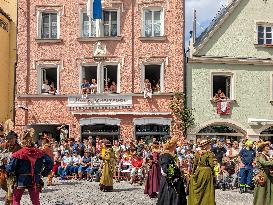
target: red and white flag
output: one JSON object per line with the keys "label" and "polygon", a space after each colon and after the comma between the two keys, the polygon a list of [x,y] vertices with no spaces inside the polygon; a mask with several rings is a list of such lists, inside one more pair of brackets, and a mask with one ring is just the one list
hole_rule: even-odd
{"label": "red and white flag", "polygon": [[217,114],[224,115],[230,115],[231,113],[231,105],[230,101],[218,101],[217,104]]}

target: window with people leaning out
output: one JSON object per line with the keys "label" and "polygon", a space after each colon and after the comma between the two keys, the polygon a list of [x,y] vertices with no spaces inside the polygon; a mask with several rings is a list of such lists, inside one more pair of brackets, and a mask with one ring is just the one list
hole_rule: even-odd
{"label": "window with people leaning out", "polygon": [[157,93],[162,92],[162,80],[163,78],[161,70],[162,69],[162,65],[158,65],[154,64],[156,65],[144,65],[144,73],[143,71],[144,77],[144,83],[143,81],[144,87],[144,92],[145,96],[151,97],[152,92],[153,93]]}
{"label": "window with people leaning out", "polygon": [[42,68],[41,71],[41,83],[42,81],[40,93],[43,94],[49,94],[53,95],[58,94],[58,72],[57,74],[58,70],[57,67],[54,67],[50,68]]}
{"label": "window with people leaning out", "polygon": [[103,10],[103,20],[97,24],[96,23],[94,20],[90,20],[90,18],[88,17],[86,12],[82,12],[81,19],[82,17],[82,29],[81,36],[84,37],[96,37],[96,26],[99,26],[100,33],[100,37],[115,37],[120,35],[119,32],[119,24],[120,20],[119,18],[119,14],[118,10]]}
{"label": "window with people leaning out", "polygon": [[101,67],[97,66],[86,66],[82,67],[82,76],[81,91],[82,97],[87,97],[88,94],[105,93],[117,93],[118,91],[118,86],[117,88],[118,82],[118,65],[105,65]]}
{"label": "window with people leaning out", "polygon": [[222,101],[227,100],[232,98],[231,94],[232,92],[232,84],[231,86],[232,80],[232,76],[228,75],[213,75],[213,79],[212,92],[213,96],[212,97],[213,101]]}

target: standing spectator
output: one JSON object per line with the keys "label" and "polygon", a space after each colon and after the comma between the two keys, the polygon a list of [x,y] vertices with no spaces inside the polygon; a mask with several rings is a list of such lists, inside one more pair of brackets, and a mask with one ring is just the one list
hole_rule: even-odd
{"label": "standing spectator", "polygon": [[217,144],[216,147],[212,148],[212,152],[214,153],[217,160],[220,164],[222,164],[222,160],[227,151],[228,150],[224,147],[223,140],[219,140],[218,142],[217,140]]}
{"label": "standing spectator", "polygon": [[253,174],[253,164],[256,154],[255,150],[253,148],[253,141],[251,140],[247,140],[245,144],[245,148],[244,148],[240,151],[238,161],[239,161],[240,169],[240,192],[242,193],[246,192],[248,193],[252,193],[251,188],[253,188],[253,182],[252,184]]}
{"label": "standing spectator", "polygon": [[6,167],[7,172],[10,174],[14,174],[16,179],[14,188],[13,193],[13,205],[20,205],[21,198],[25,190],[27,188],[33,205],[40,205],[40,201],[39,196],[43,183],[41,176],[46,177],[52,169],[53,165],[53,161],[46,153],[39,149],[35,148],[34,134],[34,130],[30,129],[25,132],[21,137],[21,143],[23,148],[16,152],[12,154],[12,156],[9,162]]}

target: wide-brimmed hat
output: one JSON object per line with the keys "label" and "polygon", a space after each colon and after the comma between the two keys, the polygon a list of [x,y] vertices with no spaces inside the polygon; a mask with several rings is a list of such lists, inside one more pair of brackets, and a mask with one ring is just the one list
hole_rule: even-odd
{"label": "wide-brimmed hat", "polygon": [[201,147],[203,147],[211,143],[211,140],[209,139],[205,139],[207,140],[202,140],[199,144],[198,146]]}
{"label": "wide-brimmed hat", "polygon": [[264,142],[258,143],[257,148],[261,150],[265,148],[264,147],[271,145],[270,144],[270,142],[268,141],[266,142]]}
{"label": "wide-brimmed hat", "polygon": [[6,136],[6,138],[7,140],[15,138],[19,137],[18,136],[14,131],[10,131]]}

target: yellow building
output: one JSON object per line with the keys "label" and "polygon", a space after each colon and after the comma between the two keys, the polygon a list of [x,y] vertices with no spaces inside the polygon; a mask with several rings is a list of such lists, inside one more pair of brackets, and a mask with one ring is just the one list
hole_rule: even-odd
{"label": "yellow building", "polygon": [[0,0],[0,123],[6,122],[5,121],[10,118],[13,119],[13,115],[14,89],[14,74],[16,59],[16,32],[17,10],[17,0],[10,0],[8,1],[4,0]]}

